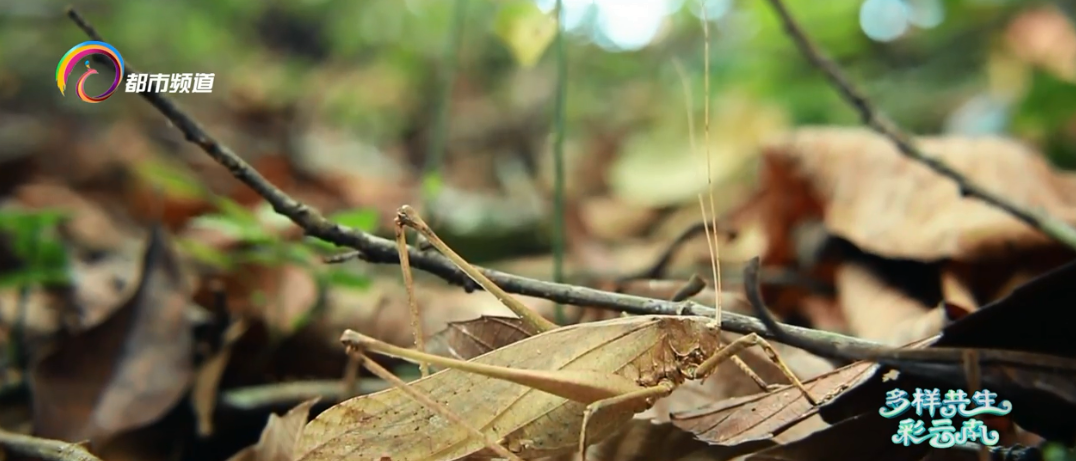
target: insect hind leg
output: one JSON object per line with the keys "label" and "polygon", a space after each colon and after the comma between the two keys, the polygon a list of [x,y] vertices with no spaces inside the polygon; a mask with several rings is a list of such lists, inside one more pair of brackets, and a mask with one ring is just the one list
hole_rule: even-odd
{"label": "insect hind leg", "polygon": [[[744,350],[753,346],[761,347],[767,356],[805,397],[812,406],[818,406],[818,401],[814,398],[772,345],[754,332],[739,338],[720,349],[715,354],[704,361],[696,370],[696,378],[702,378],[710,375],[719,364],[731,359]],[[768,388],[758,375],[751,371],[749,375],[763,386]],[[741,369],[750,369],[751,368],[741,361],[736,365],[743,364]]]}

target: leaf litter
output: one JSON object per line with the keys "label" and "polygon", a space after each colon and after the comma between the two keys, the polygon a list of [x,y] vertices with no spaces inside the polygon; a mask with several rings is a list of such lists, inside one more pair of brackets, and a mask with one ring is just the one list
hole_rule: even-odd
{"label": "leaf litter", "polygon": [[62,340],[54,350],[33,366],[30,377],[33,401],[35,433],[45,437],[67,440],[91,440],[96,446],[123,432],[154,422],[177,403],[187,390],[194,373],[191,357],[193,340],[187,314],[190,292],[177,259],[163,230],[155,228],[150,233],[142,261],[141,277],[137,289],[111,317],[94,327]]}
{"label": "leaf litter", "polygon": [[[638,420],[633,420],[629,425],[629,429],[621,432],[620,434],[625,434],[621,440],[617,445],[618,449],[611,452],[615,453],[607,456],[611,459],[656,459],[661,455],[669,454],[673,450],[668,446],[674,447],[678,446],[679,442],[686,433],[671,425],[667,425],[649,426],[651,425],[638,426],[648,432],[640,433],[636,431]],[[395,328],[397,322],[391,321],[392,316],[393,317],[403,320],[403,315],[388,314],[385,316],[391,320],[382,322],[383,317],[378,317],[383,310],[384,305],[380,299],[364,300],[360,307],[354,310],[361,310],[365,312],[354,317],[348,317],[344,315],[333,314],[338,316],[334,321],[312,324],[315,330],[320,328],[329,331],[335,330],[338,337],[338,332],[343,329],[341,326],[345,326],[350,327],[354,326],[368,331],[373,330],[379,330],[384,333],[384,336],[406,336],[396,330],[403,330]],[[464,325],[469,322],[465,322],[460,324],[455,324],[450,328],[451,334],[459,336],[460,338],[469,337],[469,339],[463,340],[458,339],[454,342],[464,341],[465,343],[454,349],[449,349],[448,355],[462,358],[475,353],[483,346],[487,346],[491,344],[495,344],[499,341],[485,341],[482,337],[484,334],[476,324]],[[129,294],[125,292],[116,290],[111,291],[105,290],[101,293],[85,293],[89,296],[85,296],[86,301],[81,301],[82,304],[89,305],[97,305],[106,306],[111,305],[112,309],[103,309],[95,312],[95,314],[88,323],[81,328],[90,328],[92,332],[97,322],[107,322],[115,309],[119,305],[121,300],[127,299]],[[904,342],[903,339],[910,339],[906,336],[918,337],[922,336],[922,332],[932,330],[938,328],[946,322],[952,321],[956,316],[949,315],[949,312],[943,309],[933,309],[927,308],[929,304],[921,304],[915,307],[920,310],[927,309],[922,317],[918,317],[914,323],[923,323],[923,331],[916,328],[908,328],[905,337],[892,339],[891,342],[897,343]],[[284,157],[272,152],[270,161],[264,162],[256,162],[256,168],[268,177],[272,182],[284,184],[287,190],[296,190],[294,177],[299,175],[287,168],[282,167],[280,160]],[[141,155],[155,148],[146,142],[149,138],[140,132],[149,130],[135,129],[115,129],[110,135],[110,139],[115,138],[123,144],[126,151],[125,156]],[[712,394],[710,395],[701,395],[701,399],[709,399],[710,406],[708,408],[714,412],[710,416],[715,418],[718,416],[727,417],[719,424],[730,424],[737,421],[738,416],[734,415],[729,416],[726,412],[749,407],[749,403],[738,404],[739,400],[726,401],[724,406],[719,403],[714,404],[713,400],[724,398],[721,394]],[[214,377],[206,381],[217,381],[216,385],[206,385],[204,391],[198,392],[199,396],[198,399],[208,403],[210,396],[218,390],[225,396],[248,395],[254,395],[241,392],[232,392],[237,389],[227,389],[229,383],[223,383],[219,381],[220,376],[215,372],[223,370],[215,370],[214,367],[206,366],[198,373],[201,378],[201,372],[205,372],[207,376]],[[136,204],[127,203],[126,206],[136,209],[142,218],[151,217],[161,220],[161,216],[154,214],[159,212],[154,208],[161,205],[152,200],[145,200],[150,196],[153,189],[143,184],[137,190],[141,193],[133,193],[128,195],[141,199]],[[191,211],[198,207],[189,207],[183,206],[167,207],[166,215],[164,220],[167,221],[170,228],[179,229],[185,221],[189,219],[191,215],[196,214],[201,212]],[[669,438],[669,446],[655,443],[644,449],[632,448],[633,444],[646,437],[645,435],[651,431],[656,431],[658,427],[663,431],[668,431],[674,436]],[[377,189],[377,187],[370,186],[370,181],[356,181],[349,177],[333,178],[338,179],[343,188],[358,189],[356,188]],[[270,419],[269,426],[284,424],[283,420],[301,420],[305,422],[309,408],[302,412],[301,418],[297,416],[293,417],[291,411],[283,418],[275,417]],[[767,394],[754,396],[762,400],[755,402],[760,404],[764,401],[769,403],[771,398],[776,407],[780,407],[780,402],[777,396],[781,396],[785,395],[781,389]],[[286,309],[284,313],[307,312],[307,303],[303,302],[282,301],[285,309],[294,308],[294,310],[288,311]],[[846,306],[851,304],[862,305],[870,304],[868,297],[864,291],[860,291],[857,297],[848,296],[847,300],[843,301]],[[772,419],[778,420],[786,416],[790,416],[794,419],[800,417],[799,411],[795,411],[797,403],[794,401],[787,405],[787,415],[778,411]],[[968,302],[969,299],[973,299],[975,296],[959,298],[951,298],[947,296],[945,299],[952,301],[957,299],[959,306],[972,308],[976,307],[975,302]],[[386,208],[385,203],[393,204],[393,205],[405,202],[404,200],[374,200],[374,206],[378,206],[383,214]],[[500,327],[493,327],[499,331],[494,336],[502,334],[508,337],[519,337],[518,332],[513,332],[502,323]],[[365,200],[369,201],[371,196],[374,196],[376,191],[365,191],[355,194],[357,197],[350,198],[349,200]],[[272,376],[269,380],[282,379],[286,382],[297,377],[293,375],[288,375],[288,371],[282,371],[280,376]],[[233,361],[239,362],[245,365],[249,356],[244,356],[244,351],[238,350],[233,352],[238,355],[238,360],[233,359]],[[294,325],[294,322],[285,320],[281,321],[270,319],[269,323],[279,326],[288,325]],[[299,346],[298,350],[289,352],[291,357],[301,357],[307,349]],[[226,178],[231,182],[237,184],[222,168],[217,167],[218,176],[222,176]],[[259,312],[257,308],[253,308],[247,313],[254,317],[263,316],[268,313]],[[291,331],[286,328],[276,328],[286,334],[297,333],[302,336],[310,331],[301,331],[299,332]],[[650,226],[640,223],[634,224],[630,227],[641,229],[631,232],[634,236],[636,232],[644,232],[640,230]],[[256,343],[259,339],[259,326],[251,331]],[[217,355],[206,364],[208,365],[225,362],[218,360],[221,356]],[[299,314],[297,315],[282,315],[278,319],[292,319],[303,316]],[[310,387],[302,387],[303,392],[297,392],[291,398],[298,398],[295,396],[302,396],[304,392],[309,392]],[[106,280],[110,277],[105,272],[111,272],[115,269],[101,270],[102,279]],[[257,138],[257,133],[240,133],[241,137],[246,137]],[[263,441],[268,438],[275,438],[269,436],[270,429],[268,426],[263,433]],[[435,309],[440,308],[442,304],[435,298],[439,295],[433,295]],[[169,201],[174,201],[175,203],[169,206],[183,204],[181,200],[173,200],[179,197],[170,197]],[[842,368],[832,373],[838,375],[849,370],[851,368]],[[391,342],[406,344],[405,338],[396,338]],[[247,204],[250,204],[249,196],[237,201]],[[88,233],[83,232],[90,237],[108,237],[104,234],[94,236],[92,232]],[[768,420],[756,428],[761,434],[762,429],[768,422]],[[318,209],[333,208],[331,207],[324,207],[318,202],[314,207]],[[658,214],[656,209],[650,208],[648,213],[641,214]],[[252,191],[244,189],[240,191],[246,195],[252,195]],[[461,297],[461,303],[467,300],[475,300],[474,296],[467,298]],[[339,306],[329,306],[340,311],[348,310]],[[214,116],[212,125],[217,125],[219,116]],[[100,246],[107,246],[107,238],[100,240],[106,244],[95,243]],[[706,416],[690,412],[685,414],[689,414],[693,417]],[[832,375],[826,375],[813,382],[817,384],[819,380],[823,380]],[[110,296],[118,298],[118,301],[108,302]],[[331,335],[324,335],[331,341],[335,341],[335,337]],[[245,382],[251,382],[251,376],[244,376]],[[870,190],[870,188],[865,186],[857,186],[858,189]],[[132,281],[128,289],[138,288]],[[451,311],[455,310],[455,305],[443,310],[447,311]],[[752,436],[746,436],[745,440],[757,440]],[[265,403],[254,403],[251,405],[258,406],[266,405]],[[858,326],[854,328],[858,334],[862,328]],[[604,443],[594,447],[606,447],[608,443]],[[121,128],[130,128],[136,125],[129,124]],[[849,283],[845,285],[846,288],[856,285],[853,283]],[[833,325],[838,325],[840,321],[838,320],[831,323]],[[361,318],[361,321],[348,321],[356,318]],[[607,199],[604,201],[615,203],[615,199],[611,200]],[[309,299],[309,296],[298,296],[303,299]],[[597,203],[601,203],[602,197],[598,197]],[[370,315],[370,312],[378,312],[378,315]],[[717,459],[710,457],[704,457],[700,459]],[[124,139],[130,137],[135,139],[128,141]],[[462,318],[469,318],[467,314],[463,314]],[[265,143],[259,145],[259,152]],[[822,317],[808,317],[812,320]],[[661,435],[654,435],[654,438],[661,438]],[[591,261],[587,260],[587,265],[592,265]],[[131,271],[133,275],[137,275],[137,271]],[[751,398],[745,398],[744,401],[749,402]],[[734,438],[730,443],[734,443],[738,441]],[[78,270],[91,270],[87,268],[81,268]],[[855,294],[850,291],[844,295]],[[613,231],[623,232],[623,230],[617,229]],[[306,201],[307,198],[305,194],[302,198]],[[262,381],[265,377],[256,378]],[[294,427],[294,424],[288,424],[289,427]],[[444,318],[452,318],[450,314]],[[999,291],[1004,294],[1004,288]],[[300,291],[309,292],[309,290],[297,290]],[[340,394],[337,390],[332,393]],[[215,390],[208,390],[211,388],[218,388]],[[748,419],[745,417],[740,423]],[[855,436],[854,432],[848,436]],[[290,437],[283,437],[283,441]],[[820,315],[829,315],[828,312]],[[274,133],[281,130],[273,130]],[[174,213],[179,216],[171,216]],[[1017,240],[1023,240],[1022,236]],[[749,356],[753,354],[745,354],[745,356]],[[222,368],[229,365],[221,365]],[[258,200],[257,196],[252,199]],[[86,282],[89,283],[100,283],[98,282]],[[899,330],[905,331],[904,327]],[[200,157],[203,161],[207,159]],[[256,402],[267,402],[265,400]],[[630,456],[634,456],[634,458],[627,458]],[[840,168],[839,165],[833,168]],[[901,316],[894,316],[895,319]],[[286,432],[293,433],[292,431],[284,431]],[[803,156],[808,157],[808,153]],[[267,278],[273,280],[271,276]],[[856,302],[851,300],[856,298]],[[297,382],[303,384],[307,382]],[[855,192],[864,192],[862,191],[852,191]],[[387,301],[394,302],[392,299]],[[716,380],[712,378],[711,382]],[[295,411],[300,410],[297,407]],[[938,314],[945,314],[944,316]],[[211,368],[213,372],[210,373]],[[88,157],[84,155],[82,157]]]}
{"label": "leaf litter", "polygon": [[233,455],[228,461],[294,461],[298,439],[306,423],[311,409],[318,399],[314,398],[301,403],[281,416],[271,414],[257,443]]}
{"label": "leaf litter", "polygon": [[[645,418],[636,417],[611,437],[588,448],[588,459],[598,461],[681,461],[729,459],[758,447],[746,446],[738,451],[712,445],[699,440],[685,431],[679,430],[673,424],[652,422]],[[451,322],[446,329],[433,335],[427,345],[432,351],[464,360],[475,357],[534,335],[535,331],[518,318],[484,316],[477,319],[459,322]],[[550,461],[579,461],[579,454],[572,453],[543,459]]]}

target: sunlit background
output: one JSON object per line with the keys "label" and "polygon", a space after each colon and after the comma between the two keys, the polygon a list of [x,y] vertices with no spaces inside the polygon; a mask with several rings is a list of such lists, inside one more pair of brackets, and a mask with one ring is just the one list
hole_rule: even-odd
{"label": "sunlit background", "polygon": [[[642,48],[654,41],[660,34],[668,16],[686,7],[696,17],[703,18],[705,3],[705,18],[722,27],[745,27],[735,21],[737,13],[733,0],[711,0],[704,2],[685,0],[563,0],[563,22],[566,29],[576,35],[587,39],[610,51],[630,51]],[[940,25],[945,19],[945,6],[941,0],[865,0],[860,7],[859,23],[864,34],[876,41],[886,42],[898,39],[913,27],[928,29]],[[552,12],[555,8],[556,0],[535,0],[542,12]],[[1013,0],[977,0],[981,3],[999,3]]]}

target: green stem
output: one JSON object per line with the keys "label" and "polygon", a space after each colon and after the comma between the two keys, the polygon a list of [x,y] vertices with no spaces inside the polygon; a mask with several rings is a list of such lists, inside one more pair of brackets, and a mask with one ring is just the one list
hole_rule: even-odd
{"label": "green stem", "polygon": [[437,175],[441,169],[448,132],[452,90],[454,85],[458,63],[458,53],[462,40],[466,16],[468,0],[455,0],[454,14],[450,29],[448,38],[445,42],[437,109],[436,120],[423,171],[423,201],[425,210],[436,194],[437,190],[429,190],[425,187],[431,177]]}
{"label": "green stem", "polygon": [[[563,25],[561,21],[563,8],[563,0],[557,0],[555,12],[557,24],[555,44],[557,75],[554,117],[554,142],[553,146],[554,164],[554,203],[553,236],[552,240],[554,261],[553,278],[556,283],[562,283],[564,278],[564,260],[566,233],[565,224],[565,177],[564,152],[567,69],[565,50]],[[555,308],[555,317],[556,323],[563,325],[565,321],[564,310],[562,305],[558,303]]]}

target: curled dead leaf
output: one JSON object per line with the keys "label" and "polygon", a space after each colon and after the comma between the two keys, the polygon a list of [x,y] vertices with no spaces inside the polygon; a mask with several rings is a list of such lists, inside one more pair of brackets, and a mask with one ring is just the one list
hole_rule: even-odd
{"label": "curled dead leaf", "polygon": [[[812,127],[797,130],[769,142],[763,150],[763,188],[766,192],[760,204],[769,242],[765,261],[775,263],[793,261],[795,252],[789,238],[795,225],[810,218],[822,218],[829,233],[845,238],[867,252],[888,258],[933,261],[942,259],[969,260],[1012,254],[1031,247],[1054,245],[1044,235],[994,207],[977,200],[963,197],[954,182],[899,154],[891,142],[865,129]],[[1069,222],[1076,222],[1076,198],[1067,193],[1069,185],[1040,154],[1015,141],[998,137],[925,137],[916,139],[923,151],[953,167],[972,181],[1023,206],[1038,209]]]}
{"label": "curled dead leaf", "polygon": [[[934,313],[941,311],[929,307],[898,289],[888,284],[874,273],[869,267],[853,262],[839,264],[836,274],[836,286],[839,304],[849,325],[852,334],[867,339],[897,345],[920,339],[939,333],[943,325],[937,324],[936,329],[919,336],[918,325],[926,319],[942,319]],[[927,324],[926,328],[936,326]]]}
{"label": "curled dead leaf", "polygon": [[[696,435],[700,440],[713,444],[732,446],[771,439],[793,425],[815,414],[817,410],[793,386],[789,385],[778,390],[720,401],[694,410],[672,414],[673,424]],[[805,382],[805,386],[817,399],[838,394],[871,377],[877,365],[867,362],[857,362]]]}
{"label": "curled dead leaf", "polygon": [[[894,386],[884,380],[890,368],[899,368],[900,388],[962,388],[968,381],[967,363],[979,363],[978,377],[981,386],[1012,402],[1013,410],[1009,415],[1017,425],[1050,439],[1070,440],[1076,432],[1073,421],[1041,416],[1076,408],[1076,360],[1076,344],[1071,339],[1071,326],[1076,320],[1071,305],[1076,302],[1072,281],[1076,273],[1076,263],[1070,262],[1019,287],[1006,297],[985,306],[945,327],[935,346],[946,349],[950,356],[943,361],[937,354],[947,352],[916,351],[882,368],[869,380],[819,410],[826,421],[840,421],[878,408],[878,396]],[[958,352],[960,360],[952,359]]]}
{"label": "curled dead leaf", "polygon": [[242,320],[236,320],[223,333],[221,348],[201,365],[196,373],[191,394],[191,399],[197,419],[197,431],[200,437],[207,437],[213,433],[213,418],[218,398],[219,384],[232,355],[232,347],[247,330],[247,324]]}
{"label": "curled dead leaf", "polygon": [[228,461],[294,461],[295,449],[299,437],[308,418],[311,407],[317,402],[318,397],[301,403],[287,412],[284,416],[271,415],[257,443],[240,451],[231,457]]}
{"label": "curled dead leaf", "polygon": [[142,276],[137,289],[121,308],[105,321],[62,342],[57,349],[37,363],[31,371],[30,387],[32,391],[35,432],[41,436],[70,441],[91,440],[95,445],[121,432],[151,423],[168,411],[184,394],[192,376],[191,354],[193,341],[187,313],[189,291],[176,258],[163,231],[156,227],[151,233],[142,263]]}

